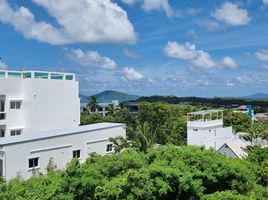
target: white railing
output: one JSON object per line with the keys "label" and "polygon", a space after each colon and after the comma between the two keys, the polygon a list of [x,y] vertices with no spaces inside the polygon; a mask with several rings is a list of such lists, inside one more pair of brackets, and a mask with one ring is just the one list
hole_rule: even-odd
{"label": "white railing", "polygon": [[187,124],[188,127],[205,127],[218,126],[223,125],[223,120],[221,119],[216,119],[218,120],[201,121],[188,121]]}
{"label": "white railing", "polygon": [[47,79],[64,80],[75,80],[75,78],[76,78],[74,73],[55,72],[41,71],[23,71],[5,70],[0,70],[0,78],[11,78],[24,79],[33,78],[37,79],[38,78],[43,79]]}

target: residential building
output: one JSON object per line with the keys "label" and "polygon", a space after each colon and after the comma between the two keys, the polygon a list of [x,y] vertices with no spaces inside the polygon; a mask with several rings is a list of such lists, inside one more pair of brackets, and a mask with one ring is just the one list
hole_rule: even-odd
{"label": "residential building", "polygon": [[248,142],[238,138],[237,139],[233,139],[230,141],[225,143],[217,150],[218,152],[223,154],[229,157],[236,158],[243,158],[247,157],[248,154],[247,153],[245,150],[246,148],[246,146],[251,145]]}
{"label": "residential building", "polygon": [[216,150],[220,148],[223,144],[229,141],[230,141],[233,136],[233,131],[232,127],[223,127],[223,111],[221,110],[205,110],[201,111],[193,112],[187,114],[187,143],[188,145],[192,145],[205,146],[205,148],[212,148]]}
{"label": "residential building", "polygon": [[35,133],[57,129],[80,126],[80,114],[79,110],[80,104],[78,83],[75,78],[75,74],[68,73],[54,72],[28,71],[16,71],[0,70],[0,137],[5,137],[23,134]]}
{"label": "residential building", "polygon": [[233,110],[235,111],[232,112],[239,113],[243,113],[247,114],[249,118],[253,121],[255,120],[254,111],[252,107],[252,105],[242,105],[237,108]]}
{"label": "residential building", "polygon": [[46,168],[51,158],[58,169],[64,169],[69,161],[70,162],[72,158],[77,157],[80,162],[84,162],[89,155],[91,153],[95,152],[101,155],[108,155],[114,152],[114,146],[109,140],[110,137],[123,136],[121,137],[126,138],[125,124],[107,123],[96,124],[76,127],[44,132],[37,134],[26,134],[13,137],[8,137],[0,139],[0,175],[2,175],[8,180],[20,176],[27,179],[37,172],[46,173]]}
{"label": "residential building", "polygon": [[113,152],[113,144],[109,143],[109,138],[118,136],[126,138],[126,129],[124,124],[108,123],[103,123],[83,126],[79,126],[80,122],[80,103],[78,87],[78,83],[75,79],[75,74],[55,72],[25,71],[14,71],[0,70],[0,137],[0,174],[9,180],[19,175],[23,178],[28,178],[33,174],[40,172],[45,174],[47,165],[51,159],[58,169],[64,169],[66,165],[73,157],[77,157],[80,162],[84,162],[90,153],[96,152],[101,155],[107,155]]}
{"label": "residential building", "polygon": [[[98,113],[102,115],[102,116],[106,116],[109,112],[109,106],[112,105],[116,108],[118,108],[119,104],[119,101],[117,100],[109,100],[105,101],[97,102],[99,106],[95,112],[96,113]],[[81,103],[80,110],[80,112],[83,112],[87,110],[87,103]]]}

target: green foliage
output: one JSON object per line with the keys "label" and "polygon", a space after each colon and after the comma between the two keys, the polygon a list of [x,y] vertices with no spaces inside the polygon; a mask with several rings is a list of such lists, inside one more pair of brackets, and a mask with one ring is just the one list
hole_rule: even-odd
{"label": "green foliage", "polygon": [[251,126],[251,120],[246,114],[242,113],[235,113],[231,110],[225,110],[224,113],[224,126],[233,126],[234,130],[237,132],[248,132]]}
{"label": "green foliage", "polygon": [[40,199],[44,200],[51,199],[129,199],[137,200],[150,199],[206,199],[210,200],[217,199],[267,199],[267,192],[264,187],[256,184],[257,177],[250,162],[245,160],[233,159],[228,158],[211,150],[204,150],[203,148],[187,147],[178,147],[169,145],[149,150],[147,154],[130,148],[121,153],[103,157],[92,153],[85,163],[80,164],[76,158],[70,162],[65,171],[54,170],[45,175],[41,175],[33,177],[28,180],[14,179],[8,183],[2,183],[0,198],[9,200],[18,199]]}

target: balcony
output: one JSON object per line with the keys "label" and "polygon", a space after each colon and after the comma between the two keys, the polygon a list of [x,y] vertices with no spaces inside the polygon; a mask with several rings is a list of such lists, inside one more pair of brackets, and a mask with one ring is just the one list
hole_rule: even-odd
{"label": "balcony", "polygon": [[43,79],[62,80],[67,80],[72,81],[70,80],[75,80],[75,74],[71,73],[55,72],[37,71],[16,71],[4,70],[0,70],[0,78],[5,78],[24,79],[28,79],[32,78],[37,79]]}
{"label": "balcony", "polygon": [[219,126],[223,126],[223,120],[221,119],[216,119],[218,120],[214,120],[202,121],[203,120],[197,121],[188,121],[187,123],[187,127],[196,127],[203,128],[210,127]]}

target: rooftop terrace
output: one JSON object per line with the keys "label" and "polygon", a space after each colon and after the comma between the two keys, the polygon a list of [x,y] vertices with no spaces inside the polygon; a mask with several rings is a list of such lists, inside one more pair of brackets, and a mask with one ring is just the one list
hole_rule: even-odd
{"label": "rooftop terrace", "polygon": [[33,78],[36,79],[45,79],[62,80],[75,80],[75,74],[71,73],[56,72],[38,71],[20,71],[4,70],[0,70],[0,78],[5,78],[24,79],[29,79]]}

